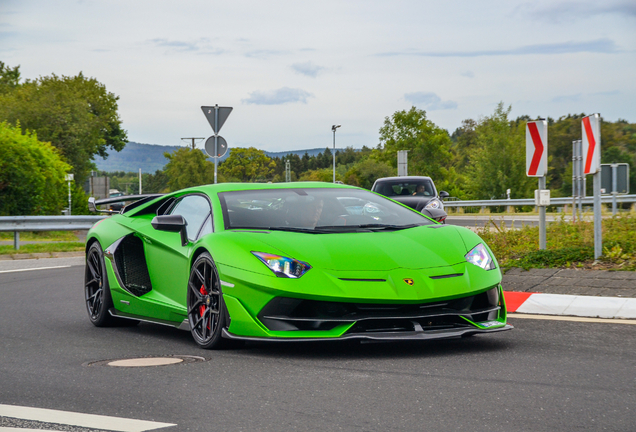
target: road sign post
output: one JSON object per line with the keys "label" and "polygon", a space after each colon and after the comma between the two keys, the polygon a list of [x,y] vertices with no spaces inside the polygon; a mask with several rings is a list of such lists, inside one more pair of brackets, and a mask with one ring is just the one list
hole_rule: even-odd
{"label": "road sign post", "polygon": [[224,156],[227,151],[227,143],[224,138],[219,136],[218,133],[230,114],[233,108],[231,107],[219,107],[217,103],[215,106],[202,106],[201,108],[208,121],[213,129],[214,133],[213,137],[209,137],[206,141],[205,146],[206,153],[210,156],[214,158],[214,183],[217,184],[217,172],[218,158]]}
{"label": "road sign post", "polygon": [[549,205],[549,190],[546,190],[547,158],[548,128],[547,130],[547,120],[542,119],[526,123],[526,172],[528,177],[538,177],[538,191],[534,193],[536,197],[547,196],[547,201],[536,198],[536,204],[539,209],[539,228],[540,232],[539,239],[539,248],[542,250],[546,249],[546,206]]}
{"label": "road sign post", "polygon": [[594,257],[596,261],[602,254],[602,226],[601,203],[601,184],[600,161],[601,151],[600,116],[598,113],[582,118],[582,142],[584,167],[583,172],[584,175],[593,174],[594,225]]}

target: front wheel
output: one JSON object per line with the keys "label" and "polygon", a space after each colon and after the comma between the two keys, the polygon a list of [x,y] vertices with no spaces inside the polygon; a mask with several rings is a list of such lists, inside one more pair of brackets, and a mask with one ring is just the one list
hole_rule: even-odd
{"label": "front wheel", "polygon": [[222,338],[222,329],[228,325],[229,317],[224,302],[218,272],[212,257],[207,252],[200,255],[195,261],[192,267],[188,283],[188,293],[187,297],[188,317],[191,333],[195,341],[202,349],[216,349],[225,348],[231,345],[230,340]]}
{"label": "front wheel", "polygon": [[89,318],[92,323],[98,327],[103,327],[113,325],[115,321],[108,310],[112,305],[112,301],[109,288],[104,261],[103,253],[99,242],[93,242],[87,252],[85,272],[85,301]]}

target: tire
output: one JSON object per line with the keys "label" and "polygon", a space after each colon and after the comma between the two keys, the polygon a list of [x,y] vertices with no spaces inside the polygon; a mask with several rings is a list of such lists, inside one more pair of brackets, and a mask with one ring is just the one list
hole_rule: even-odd
{"label": "tire", "polygon": [[188,309],[188,319],[192,336],[196,343],[203,349],[221,349],[239,346],[235,341],[222,338],[222,329],[229,325],[229,315],[224,303],[218,271],[210,254],[204,251],[195,261],[192,267],[188,283],[187,305]]}
{"label": "tire", "polygon": [[85,278],[85,301],[89,318],[92,324],[98,327],[105,327],[114,325],[116,321],[108,311],[113,305],[108,282],[102,249],[99,242],[93,242],[89,248],[86,255]]}
{"label": "tire", "polygon": [[97,327],[104,327],[121,326],[128,327],[138,325],[138,320],[113,317],[108,310],[113,307],[113,303],[110,291],[103,253],[99,242],[95,241],[89,248],[86,255],[85,278],[85,299],[89,320]]}

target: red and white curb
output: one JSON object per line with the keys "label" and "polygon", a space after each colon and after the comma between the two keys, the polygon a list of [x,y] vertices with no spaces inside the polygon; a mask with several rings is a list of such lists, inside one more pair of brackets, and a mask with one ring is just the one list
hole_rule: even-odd
{"label": "red and white curb", "polygon": [[504,292],[507,310],[510,313],[568,316],[599,318],[609,318],[632,319],[636,318],[636,298],[603,297],[537,293],[517,292]]}

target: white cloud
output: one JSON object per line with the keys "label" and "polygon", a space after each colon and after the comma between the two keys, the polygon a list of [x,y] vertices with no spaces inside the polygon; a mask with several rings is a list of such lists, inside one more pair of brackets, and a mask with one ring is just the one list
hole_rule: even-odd
{"label": "white cloud", "polygon": [[314,64],[309,61],[308,62],[298,63],[291,64],[291,68],[296,72],[300,74],[314,78],[320,73],[325,70],[325,68]]}
{"label": "white cloud", "polygon": [[527,45],[514,48],[486,50],[462,51],[396,51],[380,53],[379,56],[411,56],[434,57],[470,57],[493,56],[517,56],[542,54],[546,55],[578,53],[588,52],[591,53],[614,53],[618,51],[615,42],[607,38],[603,38],[595,40],[580,42],[572,41],[557,43]]}
{"label": "white cloud", "polygon": [[457,109],[458,105],[456,101],[442,101],[440,97],[436,94],[431,92],[416,92],[412,93],[408,93],[404,95],[404,99],[413,104],[429,111],[452,109]]}
{"label": "white cloud", "polygon": [[285,87],[279,89],[270,91],[253,91],[248,98],[242,100],[242,102],[246,104],[267,105],[278,105],[290,103],[301,103],[306,104],[308,98],[313,97],[313,95],[305,90]]}

